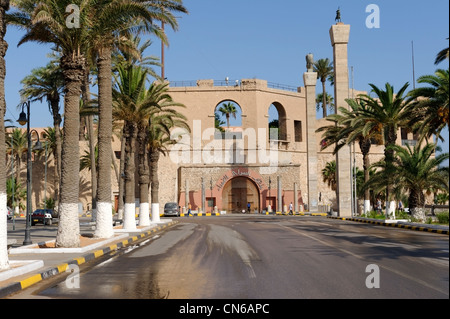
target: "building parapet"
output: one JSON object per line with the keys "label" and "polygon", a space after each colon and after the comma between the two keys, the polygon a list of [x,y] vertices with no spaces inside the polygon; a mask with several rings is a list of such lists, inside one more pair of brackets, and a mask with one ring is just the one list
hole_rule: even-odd
{"label": "building parapet", "polygon": [[169,81],[169,87],[174,88],[184,88],[191,87],[206,88],[221,87],[238,88],[242,90],[268,89],[274,89],[298,93],[302,93],[302,88],[271,82],[265,80],[255,79],[229,80],[231,79],[220,80],[204,79],[199,80],[177,81]]}

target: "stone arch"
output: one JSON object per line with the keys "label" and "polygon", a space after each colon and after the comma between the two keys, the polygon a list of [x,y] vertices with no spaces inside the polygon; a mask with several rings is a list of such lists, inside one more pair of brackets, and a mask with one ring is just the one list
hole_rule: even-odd
{"label": "stone arch", "polygon": [[216,122],[218,118],[222,122],[219,126],[223,128],[224,130],[228,128],[228,123],[227,123],[225,115],[222,115],[222,114],[219,110],[223,104],[231,103],[232,104],[236,107],[237,112],[236,113],[236,119],[234,119],[231,115],[230,120],[230,128],[237,127],[241,127],[242,129],[242,118],[243,110],[240,104],[235,101],[231,99],[224,99],[215,105],[214,112],[215,116],[214,123],[214,127],[218,128]]}
{"label": "stone arch", "polygon": [[[269,124],[269,128],[277,128],[278,130],[277,138],[276,139],[285,141],[286,139],[287,141],[287,118],[286,111],[282,104],[278,102],[273,102],[269,107],[268,112]],[[277,123],[274,122],[277,121]]]}
{"label": "stone arch", "polygon": [[250,203],[250,207],[251,211],[255,210],[260,211],[260,191],[258,186],[251,178],[244,176],[235,176],[224,185],[222,192],[222,206],[227,212],[234,213],[242,213],[242,211],[247,212],[247,203]]}

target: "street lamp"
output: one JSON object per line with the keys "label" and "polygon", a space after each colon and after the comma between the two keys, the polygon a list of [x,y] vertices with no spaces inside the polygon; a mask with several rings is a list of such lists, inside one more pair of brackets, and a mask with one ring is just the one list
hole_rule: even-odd
{"label": "street lamp", "polygon": [[[35,132],[37,136],[37,141],[35,145],[35,150],[42,149],[42,146],[39,140],[39,133],[35,130],[30,131],[30,101],[22,103],[22,111],[19,116],[18,123],[23,126],[23,125],[27,124],[27,140],[28,144],[27,148],[27,201],[26,220],[25,237],[23,245],[27,245],[32,244],[30,236],[30,229],[31,207],[31,194],[32,190],[31,179],[32,175],[31,154],[32,148],[31,133]],[[25,115],[24,109],[25,105],[27,108],[27,112]]]}

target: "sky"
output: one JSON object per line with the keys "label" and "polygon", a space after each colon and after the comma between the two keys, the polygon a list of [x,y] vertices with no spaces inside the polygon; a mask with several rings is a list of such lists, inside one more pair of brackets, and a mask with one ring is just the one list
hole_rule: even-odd
{"label": "sky", "polygon": [[[165,75],[169,81],[195,81],[199,79],[224,80],[227,76],[231,81],[256,78],[294,87],[303,86],[303,74],[306,70],[305,56],[312,52],[315,60],[333,57],[328,29],[335,23],[336,9],[340,9],[342,22],[351,26],[348,53],[351,85],[357,90],[370,91],[369,82],[383,88],[388,81],[397,92],[407,81],[413,89],[414,80],[423,75],[433,74],[437,68],[448,68],[448,60],[436,66],[434,62],[437,53],[449,45],[449,0],[410,1],[402,0],[327,0],[315,1],[293,0],[183,0],[189,14],[179,14],[179,29],[175,32],[166,28],[170,44],[165,50]],[[21,110],[16,107],[20,104],[19,91],[21,87],[20,81],[36,67],[44,66],[49,60],[46,56],[50,51],[50,45],[28,43],[16,47],[24,32],[10,25],[5,36],[9,46],[5,59],[7,70],[5,89],[7,107],[6,118],[16,121]],[[46,103],[36,103],[31,104],[31,127],[46,127],[52,125],[52,119]],[[379,9],[379,27],[369,28],[365,21],[376,13],[367,7],[374,3]],[[152,36],[153,44],[146,53],[150,55],[161,56],[160,42]],[[448,129],[444,133],[446,141],[442,146],[448,152]],[[317,89],[321,91],[319,81]]]}

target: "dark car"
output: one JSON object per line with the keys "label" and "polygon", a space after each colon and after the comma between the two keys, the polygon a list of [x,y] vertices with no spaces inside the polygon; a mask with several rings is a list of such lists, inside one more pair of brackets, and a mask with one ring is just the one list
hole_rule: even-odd
{"label": "dark car", "polygon": [[180,216],[180,213],[178,204],[174,202],[168,202],[170,203],[166,203],[164,207],[164,216]]}
{"label": "dark car", "polygon": [[45,225],[51,225],[53,221],[53,215],[54,213],[52,209],[37,209],[32,213],[31,218],[31,225],[33,226],[38,223],[41,223]]}

